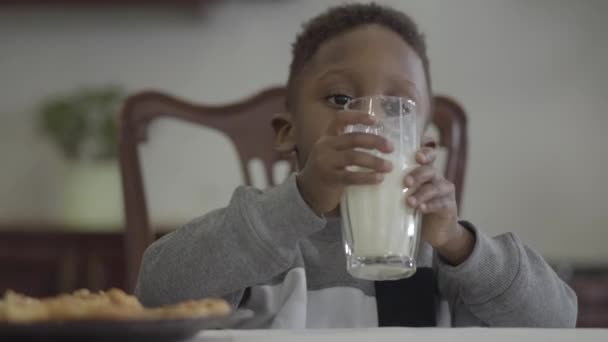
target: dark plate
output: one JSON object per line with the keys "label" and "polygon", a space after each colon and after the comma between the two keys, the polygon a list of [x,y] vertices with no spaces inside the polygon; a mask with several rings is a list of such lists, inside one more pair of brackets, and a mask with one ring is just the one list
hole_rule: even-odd
{"label": "dark plate", "polygon": [[217,318],[181,319],[161,320],[134,320],[112,321],[78,321],[23,324],[6,324],[0,323],[0,341],[91,341],[110,341],[114,342],[123,341],[136,341],[157,342],[182,341],[192,337],[202,330],[237,328],[253,317],[253,312],[246,310],[240,310],[229,316]]}

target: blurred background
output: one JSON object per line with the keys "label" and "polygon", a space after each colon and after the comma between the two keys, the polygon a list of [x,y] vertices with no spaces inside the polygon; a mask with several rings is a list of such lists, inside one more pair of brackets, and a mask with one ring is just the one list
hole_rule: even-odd
{"label": "blurred background", "polygon": [[[76,283],[96,287],[121,286],[123,207],[116,151],[115,118],[126,96],[145,89],[157,89],[195,103],[218,105],[238,101],[286,81],[292,41],[305,20],[342,1],[305,0],[125,1],[15,1],[0,1],[0,251],[0,288],[21,288],[37,295],[72,289]],[[584,287],[591,290],[585,325],[608,325],[608,289],[604,271],[608,262],[608,183],[603,176],[608,168],[608,113],[606,108],[608,69],[608,1],[596,0],[390,0],[378,1],[409,13],[427,35],[434,91],[454,98],[465,108],[469,121],[469,155],[460,215],[491,235],[512,231],[543,254],[563,277],[575,282],[578,274],[581,302],[585,303]],[[213,209],[226,205],[234,188],[243,182],[235,149],[224,135],[170,120],[150,127],[154,140],[140,147],[152,226],[174,228]]]}

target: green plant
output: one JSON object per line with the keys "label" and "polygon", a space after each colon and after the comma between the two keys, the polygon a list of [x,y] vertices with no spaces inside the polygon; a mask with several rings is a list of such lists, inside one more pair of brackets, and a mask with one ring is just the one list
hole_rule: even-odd
{"label": "green plant", "polygon": [[115,159],[117,155],[117,117],[124,97],[124,93],[121,87],[113,85],[95,88],[82,88],[71,94],[52,97],[45,101],[41,106],[38,114],[39,124],[43,133],[50,138],[68,160],[108,160]]}

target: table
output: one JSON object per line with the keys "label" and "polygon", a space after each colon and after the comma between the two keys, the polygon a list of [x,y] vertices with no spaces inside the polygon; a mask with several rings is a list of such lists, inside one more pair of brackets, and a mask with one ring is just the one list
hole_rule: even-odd
{"label": "table", "polygon": [[367,342],[404,341],[427,342],[435,341],[464,342],[516,342],[537,341],[556,342],[565,341],[588,342],[608,342],[608,329],[527,329],[515,328],[511,329],[495,328],[453,328],[449,329],[439,328],[370,328],[368,329],[344,329],[300,330],[293,331],[283,330],[239,330],[207,331],[200,334],[189,342],[277,342],[281,341],[298,342]]}

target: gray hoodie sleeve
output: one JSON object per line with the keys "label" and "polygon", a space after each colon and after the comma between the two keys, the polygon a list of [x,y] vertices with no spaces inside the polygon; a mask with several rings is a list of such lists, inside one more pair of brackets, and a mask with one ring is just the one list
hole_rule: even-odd
{"label": "gray hoodie sleeve", "polygon": [[510,233],[493,238],[488,237],[466,222],[461,222],[477,236],[473,252],[466,261],[457,267],[453,267],[443,262],[437,257],[439,290],[449,302],[453,326],[465,326],[483,323],[488,326],[503,327],[558,327],[571,328],[575,327],[577,315],[577,302],[576,295],[554,272],[541,256],[526,246],[514,235]]}
{"label": "gray hoodie sleeve", "polygon": [[323,228],[326,222],[311,211],[300,195],[293,175],[281,185],[263,192],[249,187],[240,187],[236,189],[227,207],[212,212],[193,221],[155,242],[145,252],[135,292],[145,306],[157,306],[189,299],[217,296],[222,296],[235,306],[240,302],[244,290],[248,287],[266,281],[288,269],[297,253],[296,243],[302,238]]}

